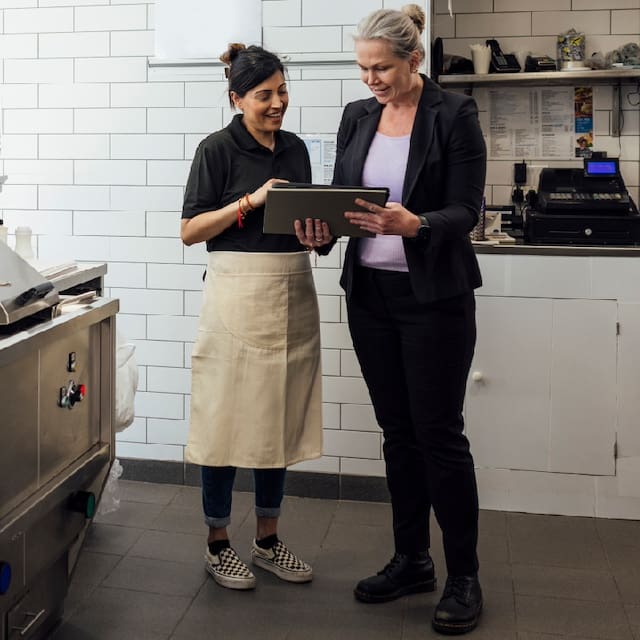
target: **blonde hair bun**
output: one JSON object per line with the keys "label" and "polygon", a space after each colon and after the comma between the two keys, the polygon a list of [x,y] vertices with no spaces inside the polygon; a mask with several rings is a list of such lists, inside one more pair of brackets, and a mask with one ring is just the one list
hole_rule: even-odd
{"label": "blonde hair bun", "polygon": [[401,7],[401,12],[407,15],[413,22],[418,30],[421,35],[425,29],[426,19],[425,12],[419,5],[415,4],[408,4]]}

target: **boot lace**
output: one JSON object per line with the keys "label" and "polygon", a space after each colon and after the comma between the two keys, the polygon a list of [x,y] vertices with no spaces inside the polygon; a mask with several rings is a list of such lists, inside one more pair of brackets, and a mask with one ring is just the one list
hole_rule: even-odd
{"label": "boot lace", "polygon": [[446,583],[443,593],[442,599],[453,597],[459,602],[463,603],[466,602],[468,595],[468,581],[463,577],[448,577]]}
{"label": "boot lace", "polygon": [[378,572],[378,575],[383,575],[392,576],[396,570],[400,565],[403,561],[404,557],[402,554],[395,554],[387,564],[382,570]]}

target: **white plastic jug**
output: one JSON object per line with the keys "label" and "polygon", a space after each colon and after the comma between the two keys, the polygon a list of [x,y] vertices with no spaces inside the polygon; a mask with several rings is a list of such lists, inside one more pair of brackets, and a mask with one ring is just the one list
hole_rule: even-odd
{"label": "white plastic jug", "polygon": [[30,227],[26,226],[18,226],[15,231],[15,250],[20,256],[26,260],[34,258],[34,254],[32,244],[32,231]]}

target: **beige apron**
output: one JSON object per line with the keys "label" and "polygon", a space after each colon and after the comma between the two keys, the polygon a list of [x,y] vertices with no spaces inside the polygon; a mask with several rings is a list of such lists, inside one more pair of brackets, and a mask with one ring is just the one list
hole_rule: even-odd
{"label": "beige apron", "polygon": [[198,334],[192,356],[191,420],[186,456],[188,461],[199,465],[256,468],[279,468],[320,456],[322,452],[320,337],[318,306],[308,253],[255,253],[210,251]]}

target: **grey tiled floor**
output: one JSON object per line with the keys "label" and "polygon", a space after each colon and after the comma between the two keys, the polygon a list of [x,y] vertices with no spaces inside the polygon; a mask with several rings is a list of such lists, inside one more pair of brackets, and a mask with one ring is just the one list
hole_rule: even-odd
{"label": "grey tiled floor", "polygon": [[[121,509],[97,520],[91,528],[76,569],[65,608],[65,617],[53,640],[197,640],[201,639],[312,640],[413,640],[440,637],[431,630],[430,619],[440,593],[414,595],[387,604],[367,605],[356,602],[351,594],[355,581],[380,569],[391,556],[390,507],[384,504],[285,498],[280,534],[290,547],[314,566],[314,582],[304,585],[287,584],[256,567],[257,589],[249,592],[230,591],[217,586],[204,572],[202,560],[206,531],[202,521],[199,490],[195,488],[121,481]],[[481,579],[485,596],[485,612],[478,629],[467,637],[477,640],[544,640],[591,639],[640,640],[640,522],[604,520],[485,511],[481,512],[480,535]],[[252,494],[235,493],[231,531],[233,545],[245,560],[254,530]],[[441,585],[446,577],[439,532],[434,524],[432,551]]]}

